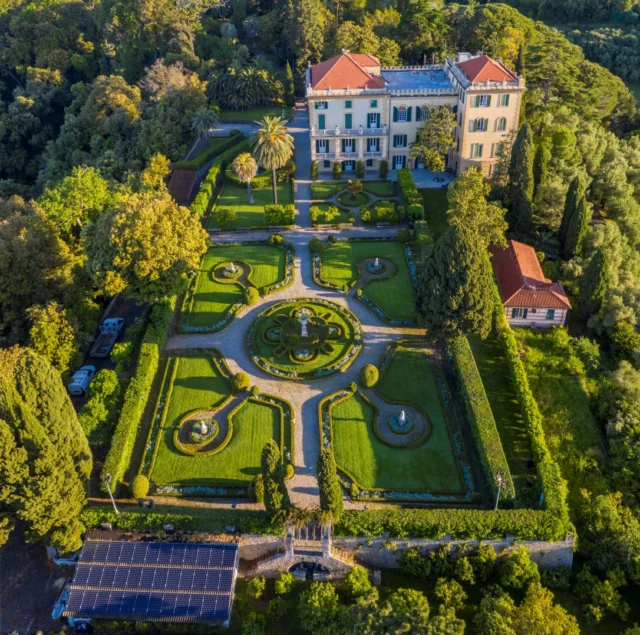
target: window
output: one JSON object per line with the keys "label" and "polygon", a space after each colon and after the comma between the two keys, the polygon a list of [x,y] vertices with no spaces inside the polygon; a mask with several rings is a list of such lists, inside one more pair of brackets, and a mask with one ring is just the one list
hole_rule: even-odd
{"label": "window", "polygon": [[331,166],[331,161],[327,160],[324,160],[323,165],[324,168],[330,168]]}
{"label": "window", "polygon": [[326,153],[329,151],[328,148],[328,140],[316,140],[316,152],[319,153]]}
{"label": "window", "polygon": [[370,152],[379,152],[380,148],[380,139],[378,138],[368,138],[367,141],[367,151]]}
{"label": "window", "polygon": [[353,139],[343,139],[342,142],[342,152],[346,152],[348,153],[355,152],[355,140]]}
{"label": "window", "polygon": [[554,320],[555,316],[555,310],[553,309],[548,309],[546,313],[546,320]]}
{"label": "window", "polygon": [[508,107],[509,103],[509,99],[510,95],[508,94],[504,94],[499,96],[499,106],[502,107]]}
{"label": "window", "polygon": [[315,102],[315,109],[326,110],[328,107],[328,102],[324,101],[319,101],[321,102]]}
{"label": "window", "polygon": [[368,116],[368,127],[369,129],[378,128],[380,127],[380,113],[369,113]]}
{"label": "window", "polygon": [[398,108],[397,113],[397,121],[407,121],[407,108],[403,106],[402,106]]}
{"label": "window", "polygon": [[457,140],[456,149],[459,153],[460,149],[460,140],[459,138]]}
{"label": "window", "polygon": [[417,121],[420,122],[424,122],[428,120],[429,118],[429,107],[427,106],[417,107]]}
{"label": "window", "polygon": [[473,119],[469,121],[469,131],[471,132],[482,131],[486,131],[488,126],[488,120],[483,118],[479,118],[474,120]]}
{"label": "window", "polygon": [[346,114],[345,115],[345,128],[347,129],[351,129],[352,127],[352,114],[350,113]]}
{"label": "window", "polygon": [[347,109],[351,109],[352,107],[352,100],[346,100],[345,103],[345,108]]}
{"label": "window", "polygon": [[378,103],[377,100],[378,99],[374,99],[370,100],[370,107],[373,108],[377,108]]}
{"label": "window", "polygon": [[475,143],[477,144],[471,144],[471,155],[470,153],[471,158],[481,158],[483,153],[483,144],[479,144]]}
{"label": "window", "polygon": [[500,157],[502,153],[503,144],[501,143],[495,143],[493,144],[492,145],[492,157]]}
{"label": "window", "polygon": [[366,162],[366,167],[373,167],[373,159],[367,159]]}
{"label": "window", "polygon": [[463,104],[465,103],[466,95],[467,94],[463,91],[461,91],[460,100]]}
{"label": "window", "polygon": [[526,319],[528,314],[528,309],[526,308],[513,308],[512,311],[511,317],[514,318],[519,318]]}
{"label": "window", "polygon": [[399,148],[408,146],[407,145],[407,135],[404,135],[400,134],[398,135],[394,135],[393,140],[393,147]]}
{"label": "window", "polygon": [[490,107],[491,101],[491,95],[475,95],[471,104],[475,107]]}
{"label": "window", "polygon": [[345,171],[350,172],[355,170],[356,168],[356,162],[353,160],[347,160],[342,162],[342,167],[344,172]]}
{"label": "window", "polygon": [[393,169],[403,169],[406,165],[406,156],[404,155],[395,155],[393,158]]}
{"label": "window", "polygon": [[506,127],[507,121],[505,117],[501,117],[496,120],[496,131],[505,131]]}
{"label": "window", "polygon": [[461,126],[462,124],[462,113],[459,113],[458,120],[458,126]]}
{"label": "window", "polygon": [[325,120],[326,118],[324,114],[320,114],[322,115],[318,115],[318,126],[319,130],[324,130],[325,128],[326,122]]}

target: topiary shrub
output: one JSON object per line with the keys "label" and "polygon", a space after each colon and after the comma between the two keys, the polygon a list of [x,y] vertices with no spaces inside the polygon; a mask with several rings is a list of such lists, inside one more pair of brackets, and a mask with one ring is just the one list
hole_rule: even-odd
{"label": "topiary shrub", "polygon": [[336,236],[332,234],[333,235],[328,236],[328,239],[327,239],[329,243],[334,244],[337,240]]}
{"label": "topiary shrub", "polygon": [[309,211],[310,218],[311,220],[314,224],[318,222],[321,212],[320,208],[319,207],[314,205],[315,206],[310,206]]}
{"label": "topiary shrub", "polygon": [[365,166],[364,162],[360,160],[360,161],[357,162],[356,167],[356,177],[359,178],[364,178],[365,174]]}
{"label": "topiary shrub", "polygon": [[244,372],[238,372],[232,377],[231,382],[231,386],[234,392],[238,393],[243,392],[249,390],[250,384],[250,378],[248,374]]}
{"label": "topiary shrub", "polygon": [[245,288],[244,295],[244,300],[246,304],[250,306],[254,305],[258,302],[260,297],[259,293],[257,289],[253,287],[248,287],[250,288]]}
{"label": "topiary shrub", "polygon": [[352,393],[356,393],[357,391],[357,386],[356,382],[351,381],[349,385],[349,388]]}
{"label": "topiary shrub", "polygon": [[268,239],[268,244],[272,246],[280,246],[284,244],[284,238],[282,235],[278,234],[271,234]]}
{"label": "topiary shrub", "polygon": [[408,218],[413,221],[420,220],[424,218],[424,209],[422,205],[418,204],[409,204],[406,208],[406,213]]}
{"label": "topiary shrub", "polygon": [[131,493],[134,499],[141,499],[145,498],[148,494],[150,485],[148,478],[142,474],[138,474],[133,480],[130,486]]}
{"label": "topiary shrub", "polygon": [[251,579],[248,584],[246,592],[249,597],[255,600],[260,599],[264,593],[266,586],[266,580],[263,576],[259,576]]}
{"label": "topiary shrub", "polygon": [[361,369],[360,374],[360,384],[367,388],[371,388],[377,384],[379,377],[379,372],[377,367],[371,364],[367,364]]}
{"label": "topiary shrub", "polygon": [[372,220],[372,218],[371,211],[368,209],[363,207],[361,208],[360,209],[360,217],[363,224],[370,224]]}
{"label": "topiary shrub", "polygon": [[340,163],[336,161],[336,162],[333,163],[332,171],[332,175],[334,180],[338,180],[341,178],[342,174],[342,168]]}
{"label": "topiary shrub", "polygon": [[309,248],[310,252],[315,253],[322,253],[325,249],[326,245],[322,240],[318,238],[313,238],[309,243]]}
{"label": "topiary shrub", "polygon": [[285,472],[284,476],[285,480],[288,480],[294,477],[295,471],[293,464],[289,463],[288,462],[285,466]]}
{"label": "topiary shrub", "polygon": [[252,396],[252,397],[256,398],[260,396],[261,392],[260,388],[257,386],[253,386],[250,391]]}
{"label": "topiary shrub", "polygon": [[318,164],[315,160],[311,162],[310,171],[310,178],[315,181],[318,177]]}
{"label": "topiary shrub", "polygon": [[379,167],[380,171],[380,177],[382,178],[386,178],[388,174],[388,163],[386,160],[382,160]]}
{"label": "topiary shrub", "polygon": [[356,500],[358,497],[360,492],[358,487],[355,482],[352,482],[349,489],[349,494],[352,500]]}
{"label": "topiary shrub", "polygon": [[264,502],[264,485],[262,475],[258,474],[250,481],[248,491],[249,497],[252,503],[260,503]]}

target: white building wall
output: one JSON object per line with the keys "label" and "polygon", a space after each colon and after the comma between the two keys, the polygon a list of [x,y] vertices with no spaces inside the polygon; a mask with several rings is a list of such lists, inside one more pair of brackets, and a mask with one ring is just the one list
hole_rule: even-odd
{"label": "white building wall", "polygon": [[553,326],[562,326],[566,323],[567,309],[555,309],[553,321],[546,319],[547,309],[535,308],[537,309],[528,308],[527,318],[515,318],[511,317],[512,313],[512,307],[506,307],[505,312],[509,325],[513,327],[524,327],[549,328]]}

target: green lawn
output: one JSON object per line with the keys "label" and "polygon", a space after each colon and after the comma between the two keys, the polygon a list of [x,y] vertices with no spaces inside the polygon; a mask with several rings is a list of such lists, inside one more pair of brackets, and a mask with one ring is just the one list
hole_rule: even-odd
{"label": "green lawn", "polygon": [[316,182],[311,184],[311,198],[321,200],[328,199],[346,188],[346,182]]}
{"label": "green lawn", "polygon": [[203,485],[208,484],[245,485],[260,469],[260,455],[265,442],[273,438],[280,444],[280,418],[278,409],[270,405],[246,402],[233,418],[233,435],[228,445],[220,452],[211,456],[188,456],[178,451],[173,444],[174,428],[188,412],[198,409],[208,408],[220,404],[230,392],[227,381],[221,376],[208,356],[203,354],[178,357],[176,374],[168,400],[164,428],[159,431],[158,450],[151,478],[155,484]]}
{"label": "green lawn", "polygon": [[529,437],[525,428],[525,424],[515,391],[509,379],[509,371],[503,348],[493,331],[485,341],[474,335],[468,338],[488,397],[515,487],[517,498],[528,506],[537,504],[539,493],[537,485],[537,476]]}
{"label": "green lawn", "polygon": [[322,279],[340,287],[351,284],[358,278],[357,263],[368,257],[383,257],[394,263],[397,269],[396,275],[389,279],[369,282],[363,289],[363,293],[372,300],[392,319],[415,319],[415,312],[413,298],[413,288],[402,245],[396,241],[380,242],[363,242],[337,242],[331,245],[321,254],[322,272]]}
{"label": "green lawn", "polygon": [[332,203],[313,203],[313,205],[319,208],[322,213],[317,222],[319,224],[324,224],[328,222],[324,218],[324,213],[327,212],[330,207],[337,207],[339,211],[339,215],[330,221],[331,224],[345,223],[354,222],[350,219],[353,218],[354,212],[346,208],[335,205]]}
{"label": "green lawn", "polygon": [[424,444],[414,449],[401,449],[393,448],[379,441],[373,431],[374,410],[359,394],[333,406],[332,411],[334,450],[337,464],[351,474],[363,487],[399,490],[414,490],[462,494],[466,489],[457,464],[447,420],[440,401],[438,387],[428,357],[422,352],[406,348],[399,348],[393,360],[376,388],[376,392],[384,398],[416,406],[427,414],[431,427],[430,436]]}
{"label": "green lawn", "polygon": [[291,107],[290,109],[281,105],[262,106],[241,110],[221,110],[219,119],[223,122],[244,121],[255,121],[260,120],[265,116],[276,116],[281,117],[283,108],[285,112],[285,118],[290,118],[292,111]]}
{"label": "green lawn", "polygon": [[431,188],[421,190],[424,202],[425,218],[436,242],[440,236],[448,227],[447,217],[446,213],[448,208],[447,199],[447,188]]}
{"label": "green lawn", "polygon": [[395,192],[394,191],[393,182],[387,180],[385,181],[363,181],[364,191],[379,197],[390,197],[394,196]]}
{"label": "green lawn", "polygon": [[355,197],[347,191],[338,196],[338,201],[342,204],[348,207],[353,207],[351,208],[367,205],[371,199],[369,195],[364,192],[355,193]]}
{"label": "green lawn", "polygon": [[[208,228],[219,228],[216,211],[222,208],[232,208],[236,210],[236,216],[235,227],[260,227],[264,225],[264,206],[273,204],[273,194],[271,188],[254,190],[254,205],[249,205],[247,188],[230,182],[226,182],[219,196],[214,209],[209,217]],[[282,183],[277,186],[278,203],[283,205],[293,203],[292,188],[290,183]]]}
{"label": "green lawn", "polygon": [[285,278],[285,251],[266,245],[235,245],[210,247],[202,259],[192,303],[185,321],[185,326],[198,328],[211,326],[220,322],[235,303],[243,300],[243,289],[241,284],[225,284],[213,280],[212,272],[218,264],[228,261],[243,261],[251,266],[252,273],[249,279],[258,288],[277,283]]}

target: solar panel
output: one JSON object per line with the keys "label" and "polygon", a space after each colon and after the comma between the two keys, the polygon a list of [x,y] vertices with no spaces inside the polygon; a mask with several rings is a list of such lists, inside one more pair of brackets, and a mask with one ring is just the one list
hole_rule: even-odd
{"label": "solar panel", "polygon": [[230,619],[237,553],[237,544],[170,543],[160,542],[92,541],[85,542],[70,590],[70,595],[64,615],[79,617],[123,617],[144,620],[173,620],[218,623]]}

